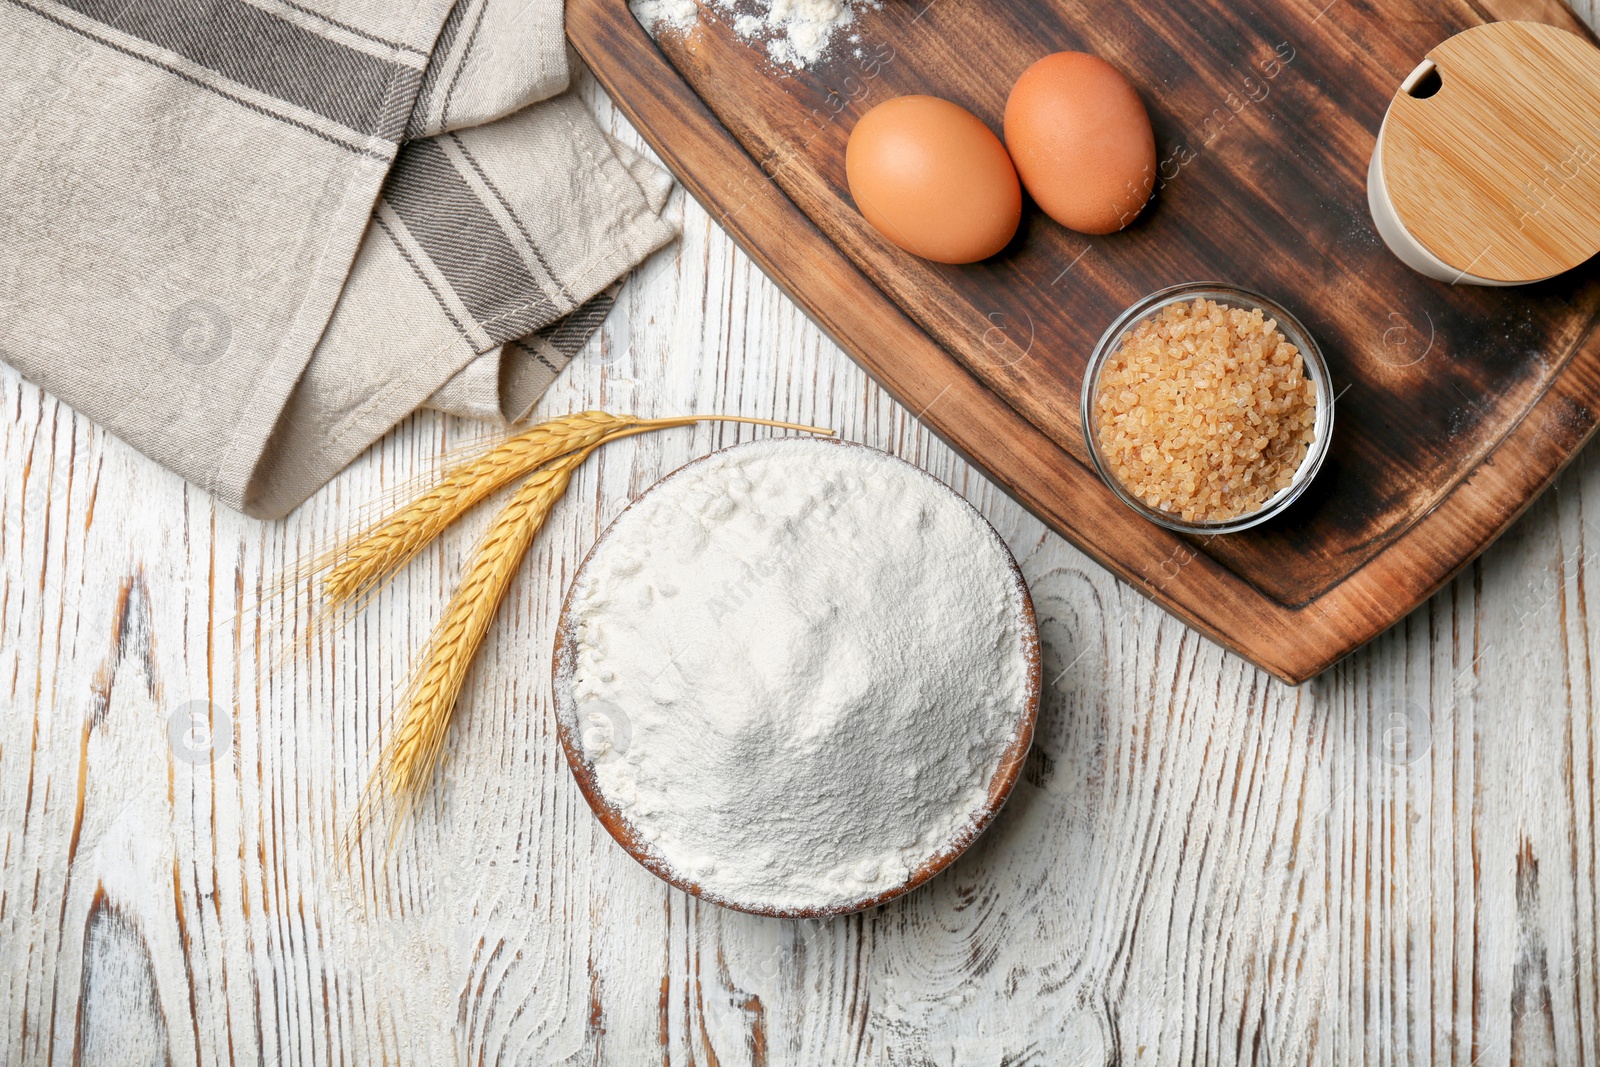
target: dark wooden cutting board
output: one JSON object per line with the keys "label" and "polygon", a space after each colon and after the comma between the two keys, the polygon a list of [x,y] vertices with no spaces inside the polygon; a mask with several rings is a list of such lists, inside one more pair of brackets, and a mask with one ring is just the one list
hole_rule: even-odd
{"label": "dark wooden cutting board", "polygon": [[[604,84],[686,186],[780,285],[902,402],[1059,532],[1188,623],[1291,683],[1311,677],[1403,617],[1482,550],[1519,515],[1593,433],[1600,408],[1600,272],[1595,261],[1550,282],[1515,289],[1453,288],[1412,273],[1385,249],[1367,213],[1365,171],[1393,91],[1432,46],[1464,28],[1500,18],[1534,18],[1589,35],[1558,0],[1332,0],[1191,0],[1183,2],[889,0],[859,13],[851,41],[805,72],[778,68],[705,7],[695,31],[651,40],[620,0],[569,0],[568,35]],[[1156,528],[1119,503],[1088,467],[1078,413],[1082,369],[1098,336],[1124,307],[1154,289],[1195,280],[1221,280],[1269,293],[1296,313],[1323,344],[1337,393],[1337,427],[1327,464],[1307,495],[1283,516],[1248,532],[1197,540]],[[1125,233],[1091,238],[1062,229],[1029,204],[1018,236],[1001,256],[970,267],[929,264],[884,241],[855,211],[844,179],[844,146],[853,123],[875,103],[912,92],[951,98],[999,130],[1007,89],[1036,58],[1066,48],[1098,53],[1129,75],[1152,113],[1163,180],[1150,210]]]}

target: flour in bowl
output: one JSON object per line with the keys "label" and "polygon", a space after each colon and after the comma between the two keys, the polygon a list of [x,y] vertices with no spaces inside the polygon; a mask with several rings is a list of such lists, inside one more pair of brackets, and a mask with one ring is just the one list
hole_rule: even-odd
{"label": "flour in bowl", "polygon": [[570,650],[557,681],[571,693],[568,714],[600,790],[654,857],[719,901],[765,910],[841,908],[898,887],[924,862],[965,844],[1037,687],[1035,636],[1024,590],[1001,540],[973,509],[928,474],[876,450],[810,439],[774,439],[719,452],[665,479],[618,518],[574,582],[569,608]]}

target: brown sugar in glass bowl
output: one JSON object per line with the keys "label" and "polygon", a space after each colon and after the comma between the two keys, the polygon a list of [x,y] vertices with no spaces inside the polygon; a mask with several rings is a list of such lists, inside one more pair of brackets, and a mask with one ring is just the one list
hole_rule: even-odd
{"label": "brown sugar in glass bowl", "polygon": [[1198,283],[1162,290],[1133,305],[1103,334],[1085,374],[1081,414],[1088,449],[1099,474],[1124,502],[1159,525],[1185,532],[1227,533],[1254,526],[1286,508],[1311,482],[1327,451],[1333,416],[1325,362],[1314,340],[1288,311],[1260,294],[1219,283]]}

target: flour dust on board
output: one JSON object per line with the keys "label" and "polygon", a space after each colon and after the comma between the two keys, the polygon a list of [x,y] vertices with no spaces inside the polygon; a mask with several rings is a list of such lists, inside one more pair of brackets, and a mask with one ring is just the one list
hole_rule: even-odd
{"label": "flour dust on board", "polygon": [[[835,36],[853,24],[857,8],[878,8],[882,0],[705,0],[706,9],[725,20],[743,42],[763,44],[774,63],[796,69],[805,68],[827,55],[835,43]],[[683,33],[692,30],[700,19],[700,7],[695,0],[631,0],[629,9],[654,38],[665,32]],[[859,45],[858,35],[846,34],[846,41]]]}

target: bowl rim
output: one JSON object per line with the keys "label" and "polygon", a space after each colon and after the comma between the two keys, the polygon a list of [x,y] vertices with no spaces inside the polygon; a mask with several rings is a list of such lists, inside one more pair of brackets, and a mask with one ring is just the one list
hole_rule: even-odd
{"label": "bowl rim", "polygon": [[[968,500],[930,472],[884,450],[838,438],[770,436],[729,445],[692,460],[667,473],[634,498],[605,527],[575,571],[563,599],[552,654],[551,692],[556,731],[563,755],[585,800],[603,827],[624,851],[658,878],[695,897],[739,912],[776,918],[819,919],[851,914],[885,904],[918,888],[951,865],[988,829],[1012,793],[1031,747],[1041,698],[1042,661],[1036,613],[1026,581],[1008,545],[984,515]],[[825,446],[869,449],[903,464],[940,488],[976,515],[1002,554],[1019,595],[1021,636],[1027,673],[1022,716],[991,777],[983,804],[964,821],[955,836],[921,862],[906,881],[869,897],[821,907],[776,908],[728,899],[681,875],[645,843],[625,816],[608,801],[599,785],[593,764],[586,758],[577,732],[576,701],[569,684],[576,660],[576,629],[572,617],[573,593],[597,551],[608,540],[627,512],[652,492],[692,468],[731,451],[764,444],[777,440],[809,440]]]}
{"label": "bowl rim", "polygon": [[[1085,369],[1080,396],[1080,421],[1088,455],[1098,476],[1124,504],[1159,526],[1181,533],[1217,535],[1238,532],[1264,523],[1284,511],[1302,495],[1321,468],[1328,453],[1333,431],[1336,400],[1331,391],[1331,375],[1324,355],[1314,336],[1293,313],[1275,300],[1255,290],[1218,280],[1175,284],[1148,294],[1125,309],[1102,334]],[[1133,495],[1108,468],[1094,432],[1092,403],[1102,369],[1133,324],[1172,304],[1199,298],[1209,298],[1236,306],[1254,306],[1276,322],[1278,328],[1301,353],[1307,374],[1317,388],[1317,408],[1313,442],[1295,473],[1293,480],[1256,510],[1230,520],[1191,522],[1151,507]]]}

